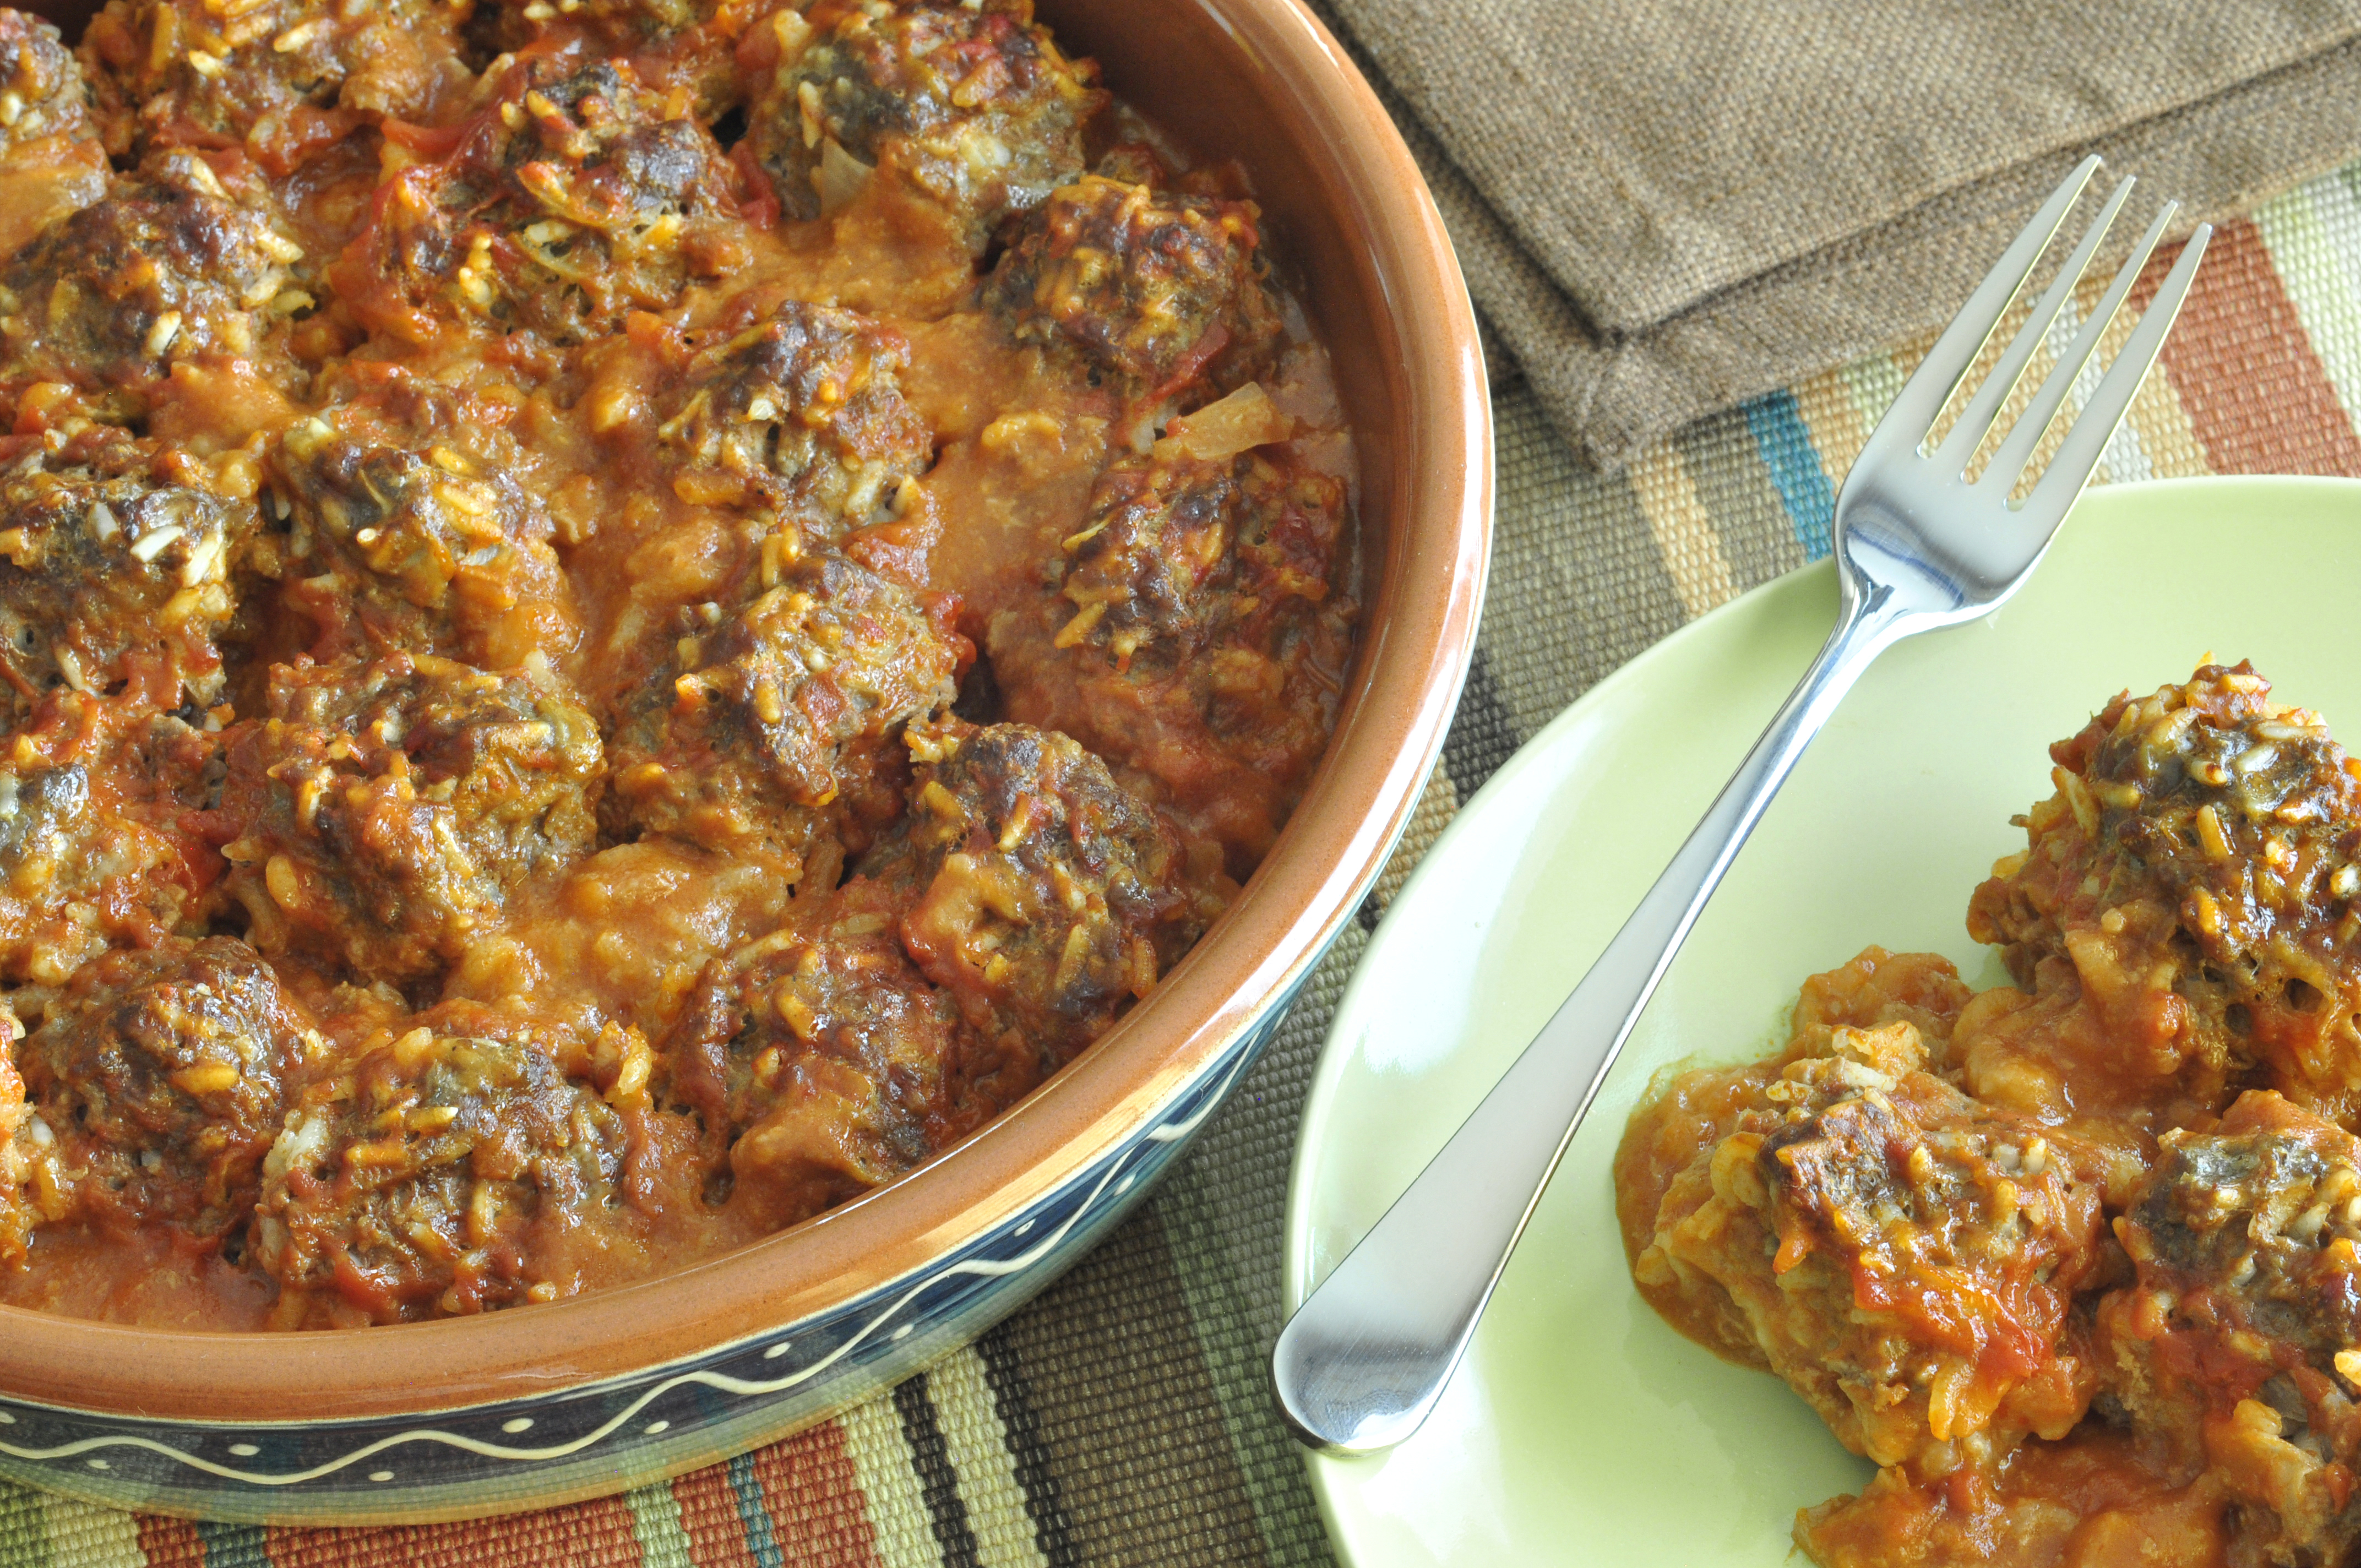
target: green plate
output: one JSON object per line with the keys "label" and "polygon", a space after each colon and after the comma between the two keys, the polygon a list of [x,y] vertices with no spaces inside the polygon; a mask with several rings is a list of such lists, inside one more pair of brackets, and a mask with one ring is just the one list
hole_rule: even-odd
{"label": "green plate", "polygon": [[[1427,1427],[1389,1454],[1310,1462],[1336,1549],[1354,1568],[1424,1564],[1786,1564],[1795,1509],[1859,1487],[1871,1475],[1779,1381],[1721,1361],[1668,1329],[1633,1293],[1612,1216],[1610,1159],[1631,1106],[1655,1069],[1684,1058],[1725,1062],[1761,1055],[1776,1041],[1800,981],[1872,945],[1945,953],[1980,988],[2003,975],[1963,930],[1968,896],[1995,859],[2024,846],[2009,817],[2050,793],[2047,743],[2073,732],[2114,694],[2184,679],[2204,654],[2252,659],[2283,700],[2319,709],[2361,743],[2361,482],[2257,477],[2111,487],[2086,495],[2031,585],[1989,620],[1903,643],[1874,666],[1804,759],[1706,912],[1643,1017],[1526,1233],[1463,1366]],[[1297,1303],[1422,1167],[1573,986],[1708,805],[1826,636],[1837,603],[1833,571],[1824,563],[1774,581],[1687,627],[1604,681],[1535,737],[1465,807],[1389,911],[1339,1007],[1301,1124],[1288,1217],[1287,1293]]]}

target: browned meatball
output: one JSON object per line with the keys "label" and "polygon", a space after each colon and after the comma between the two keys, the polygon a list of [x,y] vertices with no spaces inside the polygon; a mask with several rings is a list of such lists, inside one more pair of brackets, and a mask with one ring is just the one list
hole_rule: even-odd
{"label": "browned meatball", "polygon": [[89,117],[82,71],[52,25],[18,10],[0,9],[0,258],[12,254],[49,224],[103,197],[111,174],[106,153]]}
{"label": "browned meatball", "polygon": [[[1927,1069],[1927,1043],[1909,1021],[1872,1029],[1833,1028],[1813,1049],[1803,1031],[1786,1057],[1744,1069],[1691,1073],[1658,1094],[1722,1107],[1686,1165],[1664,1183],[1652,1226],[1639,1226],[1633,1277],[1675,1321],[1708,1331],[1719,1348],[1776,1372],[1806,1398],[1850,1449],[1917,1477],[1949,1474],[1975,1453],[1994,1465],[2028,1432],[2059,1438],[2079,1420],[2094,1390],[2090,1361],[2069,1307],[2101,1267],[2100,1163],[2024,1119],[1993,1115]],[[1661,1111],[1651,1106],[1632,1124],[1643,1138]]]}
{"label": "browned meatball", "polygon": [[228,736],[228,768],[219,812],[230,867],[225,886],[248,911],[255,943],[268,953],[307,952],[370,978],[408,979],[432,973],[460,955],[472,935],[497,924],[520,889],[552,879],[592,846],[596,833],[591,791],[601,768],[601,746],[591,717],[557,690],[521,674],[494,674],[429,655],[393,654],[376,661],[283,666],[272,672],[269,718],[238,724]]}
{"label": "browned meatball", "polygon": [[749,115],[749,137],[789,215],[807,219],[837,206],[872,168],[907,182],[942,205],[978,253],[1004,216],[1030,210],[1083,169],[1082,126],[1104,102],[1089,62],[1069,61],[1031,17],[1030,0],[983,0],[974,5],[917,0],[867,4],[823,0],[800,16],[782,10],[772,20],[780,56],[772,80],[756,93]]}
{"label": "browned meatball", "polygon": [[903,483],[923,473],[932,461],[932,433],[902,397],[896,376],[908,363],[908,346],[902,334],[850,311],[785,302],[765,321],[701,350],[690,363],[674,411],[660,427],[660,438],[683,465],[673,488],[685,499],[699,504],[741,504],[779,510],[829,540],[892,514]]}
{"label": "browned meatball", "polygon": [[197,154],[182,151],[153,156],[96,203],[52,223],[0,270],[0,386],[17,396],[34,381],[61,382],[81,391],[91,416],[126,423],[147,413],[152,394],[174,364],[217,356],[251,356],[262,354],[274,323],[312,302],[290,274],[302,251],[275,225],[267,198],[249,177],[226,179]]}
{"label": "browned meatball", "polygon": [[219,639],[235,613],[230,564],[258,523],[253,504],[156,478],[137,444],[119,437],[76,442],[58,455],[37,455],[0,474],[0,673],[11,689],[0,726],[20,725],[49,694],[59,689],[120,695],[125,701],[157,707],[209,707],[219,699],[225,678]]}
{"label": "browned meatball", "polygon": [[[911,1168],[981,1120],[964,1081],[977,1065],[977,1046],[954,1007],[914,966],[901,946],[895,892],[877,883],[858,879],[833,892],[797,899],[783,928],[708,966],[666,1048],[672,1096],[696,1110],[717,1142],[727,1146],[735,1183],[730,1202],[771,1228],[796,1223]],[[992,1085],[1003,1104],[1031,1086],[1027,1080]]]}
{"label": "browned meatball", "polygon": [[55,1143],[61,1179],[72,1194],[72,1213],[117,1230],[164,1221],[207,1240],[244,1224],[260,1185],[260,1164],[279,1132],[288,1085],[325,1046],[267,964],[242,941],[216,936],[194,942],[171,940],[154,949],[110,952],[82,967],[16,1053],[28,1103]]}
{"label": "browned meatball", "polygon": [[379,115],[427,121],[439,99],[464,91],[468,82],[459,29],[467,14],[466,0],[376,0],[362,5],[330,0],[262,0],[234,7],[210,0],[111,0],[84,30],[82,50],[108,150],[120,157],[169,147],[243,148],[271,173],[280,175]]}
{"label": "browned meatball", "polygon": [[271,472],[291,515],[289,597],[321,630],[313,652],[321,659],[399,650],[436,652],[493,669],[520,666],[536,652],[562,659],[580,637],[572,591],[549,541],[555,527],[540,499],[520,481],[510,441],[478,422],[481,411],[466,397],[398,370],[355,367],[356,397],[291,423],[273,455]]}
{"label": "browned meatball", "polygon": [[552,344],[573,345],[616,331],[629,311],[667,309],[695,278],[715,276],[724,263],[702,244],[714,220],[737,220],[738,174],[708,132],[677,104],[642,86],[626,61],[600,62],[563,76],[551,61],[538,60],[511,68],[493,104],[467,123],[449,154],[402,171],[380,192],[376,217],[331,271],[339,293],[368,325],[409,343],[432,343],[452,323],[497,332],[529,330]]}
{"label": "browned meatball", "polygon": [[744,88],[735,57],[741,32],[751,18],[758,27],[767,26],[766,0],[752,5],[730,0],[478,0],[471,30],[490,52],[586,53],[596,58],[629,58],[649,86],[662,92],[678,85],[693,94],[696,115],[708,125],[741,102]]}
{"label": "browned meatball", "polygon": [[1092,366],[1116,378],[1136,414],[1152,416],[1202,400],[1204,389],[1226,390],[1253,377],[1277,345],[1282,323],[1264,280],[1255,205],[1088,176],[1059,190],[1027,222],[986,283],[986,299],[1020,342],[1071,345]]}
{"label": "browned meatball", "polygon": [[2317,715],[2270,703],[2268,684],[2246,666],[2201,668],[2188,684],[2112,702],[2078,735],[2051,748],[2058,792],[2026,818],[2030,846],[1975,892],[1968,923],[1977,939],[2002,945],[2013,973],[2028,991],[2077,994],[2104,1020],[2109,1060],[2067,1064],[2074,1076],[2146,1072],[2214,1109],[2226,1102],[2240,1077],[2258,1068],[2283,1094],[2337,1116],[2361,1110],[2361,974],[2345,956],[2361,927],[2361,784]]}
{"label": "browned meatball", "polygon": [[2361,1537],[2361,1501],[2350,1498],[2349,1477],[2361,1460],[2361,1416],[2351,1398],[2361,1378],[2361,1141],[2270,1092],[2242,1095],[2213,1133],[2169,1132],[2148,1180],[2115,1229],[2138,1274],[2136,1285],[2110,1294],[2100,1306],[2101,1370],[2111,1395],[2165,1467],[2184,1474],[2203,1470],[2230,1497],[2231,1563],[2344,1563]]}
{"label": "browned meatball", "polygon": [[55,986],[111,944],[154,945],[195,915],[220,862],[197,817],[218,777],[218,739],[170,714],[137,714],[69,691],[52,699],[0,750],[0,977]]}
{"label": "browned meatball", "polygon": [[808,811],[831,805],[848,785],[858,790],[891,754],[892,739],[904,724],[951,702],[959,657],[954,640],[911,590],[829,551],[795,553],[797,542],[790,532],[767,540],[754,598],[732,613],[708,603],[687,611],[684,630],[647,678],[623,695],[611,743],[611,817],[621,823],[722,849],[764,839],[794,849],[809,826]]}
{"label": "browned meatball", "polygon": [[924,974],[951,995],[971,1028],[997,1048],[1032,1053],[1045,1071],[1061,1065],[1107,1029],[1190,947],[1222,905],[1220,897],[1191,880],[1177,835],[1152,810],[1117,784],[1102,762],[1065,736],[1011,723],[981,728],[947,716],[911,727],[908,737],[916,769],[908,817],[860,862],[862,874],[910,890],[902,938]]}
{"label": "browned meatball", "polygon": [[1088,519],[1045,573],[1059,588],[992,619],[985,641],[1009,718],[1071,735],[1117,766],[1138,770],[1165,785],[1170,804],[1220,842],[1241,877],[1268,851],[1323,753],[1334,720],[1349,650],[1353,607],[1330,588],[1346,514],[1344,488],[1336,480],[1297,466],[1282,449],[1265,447],[1207,460],[1182,451],[1117,460],[1098,481]]}
{"label": "browned meatball", "polygon": [[541,1043],[464,1032],[489,1022],[479,1012],[426,1015],[400,1037],[359,1055],[306,1086],[293,1104],[266,1161],[250,1254],[282,1288],[279,1321],[288,1325],[386,1321],[468,1313],[567,1293],[547,1265],[569,1232],[595,1223],[623,1199],[634,1121],[566,1070]]}

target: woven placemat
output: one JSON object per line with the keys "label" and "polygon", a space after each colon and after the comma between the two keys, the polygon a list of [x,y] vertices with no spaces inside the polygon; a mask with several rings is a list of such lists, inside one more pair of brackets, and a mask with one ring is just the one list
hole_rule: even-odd
{"label": "woven placemat", "polygon": [[[332,1531],[215,1526],[127,1516],[0,1486],[0,1568],[209,1564],[213,1568],[520,1568],[526,1563],[647,1563],[679,1568],[860,1568],[1324,1563],[1330,1555],[1297,1455],[1268,1410],[1261,1367],[1279,1324],[1282,1206],[1298,1111],[1336,996],[1402,877],[1457,809],[1513,750],[1589,685],[1687,620],[1827,550],[1834,488],[1925,342],[1866,358],[1716,416],[1648,449],[1622,476],[1601,477],[1580,468],[1528,389],[1513,377],[1496,389],[1501,499],[1493,588],[1476,663],[1443,762],[1399,856],[1258,1066],[1153,1202],[1058,1285],[973,1347],[839,1421],[673,1484],[538,1515],[436,1528]],[[2101,482],[2222,472],[2361,473],[2361,163],[2285,193],[2221,233],[2162,364],[2108,455]]]}

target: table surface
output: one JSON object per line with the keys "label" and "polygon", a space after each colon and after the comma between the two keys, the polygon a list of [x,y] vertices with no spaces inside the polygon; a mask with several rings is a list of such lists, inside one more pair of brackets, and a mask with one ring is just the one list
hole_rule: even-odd
{"label": "table surface", "polygon": [[[1297,1113],[1336,995],[1407,871],[1466,798],[1520,744],[1589,685],[1689,619],[1827,551],[1835,488],[1925,343],[1920,340],[1705,420],[1610,477],[1580,471],[1512,372],[1495,381],[1500,499],[1493,588],[1475,663],[1444,757],[1400,851],[1256,1069],[1154,1201],[1069,1276],[977,1344],[852,1414],[715,1469],[602,1501],[497,1521],[355,1531],[270,1530],[121,1515],[0,1484],[0,1568],[210,1564],[216,1568],[648,1563],[688,1568],[859,1568],[1325,1563],[1330,1553],[1296,1453],[1269,1411],[1262,1367],[1279,1327],[1280,1222]],[[2108,454],[2099,482],[2226,472],[2361,475],[2361,162],[2289,191],[2220,233],[2162,363]]]}

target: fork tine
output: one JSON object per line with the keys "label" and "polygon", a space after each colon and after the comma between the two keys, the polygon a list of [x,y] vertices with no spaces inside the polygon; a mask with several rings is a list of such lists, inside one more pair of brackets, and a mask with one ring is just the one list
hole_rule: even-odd
{"label": "fork tine", "polygon": [[2035,351],[2059,313],[2126,201],[2136,181],[2128,176],[2118,182],[2103,208],[2011,344],[2003,357],[1977,390],[1971,401],[1932,455],[1944,478],[1961,477],[1970,460],[2021,378]]}
{"label": "fork tine", "polygon": [[2034,525],[2054,528],[2083,488],[2158,355],[2189,291],[2213,230],[2210,224],[2196,228],[2138,323],[2072,426],[2026,501],[2026,510]]}
{"label": "fork tine", "polygon": [[2179,209],[2178,202],[2168,201],[2120,269],[2108,289],[1976,483],[1993,487],[2004,495],[2013,488],[2081,373]]}
{"label": "fork tine", "polygon": [[2085,159],[2053,192],[2039,211],[2013,241],[1914,373],[1872,436],[1872,443],[1890,430],[1916,448],[1981,352],[2038,259],[2102,162],[2095,155]]}

